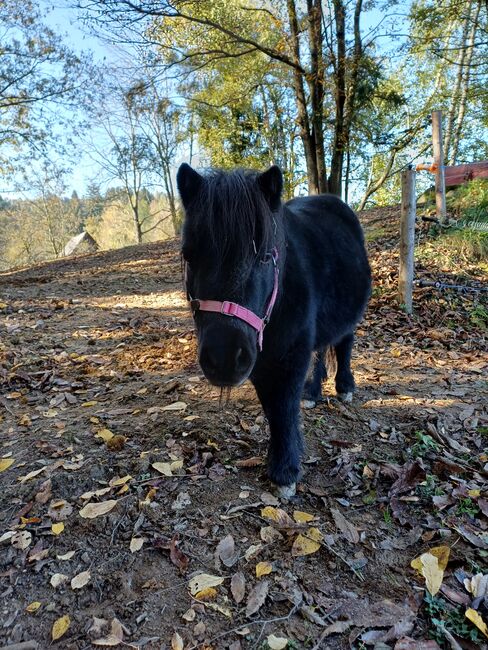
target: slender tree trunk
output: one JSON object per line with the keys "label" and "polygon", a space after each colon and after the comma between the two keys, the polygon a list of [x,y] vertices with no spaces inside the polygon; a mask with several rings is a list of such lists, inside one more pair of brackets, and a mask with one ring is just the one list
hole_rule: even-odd
{"label": "slender tree trunk", "polygon": [[344,154],[344,128],[345,124],[344,119],[344,110],[346,99],[346,47],[345,24],[345,8],[342,0],[334,0],[334,13],[335,19],[337,48],[335,78],[335,123],[330,173],[328,183],[328,191],[341,197],[342,191],[342,178]]}
{"label": "slender tree trunk", "polygon": [[315,157],[317,173],[318,189],[319,193],[324,193],[328,190],[327,181],[327,175],[325,161],[324,135],[323,128],[324,90],[325,83],[324,76],[322,20],[322,5],[321,0],[307,0],[309,41],[310,47],[311,73],[308,79],[309,93],[311,98],[313,139],[315,144]]}
{"label": "slender tree trunk", "polygon": [[[309,194],[320,194],[319,176],[317,165],[314,134],[311,132],[303,76],[299,69],[293,67],[293,82],[297,107],[298,119],[300,134],[304,150],[307,171]],[[299,31],[295,0],[287,0],[287,4],[291,36],[292,54],[293,62],[298,65],[300,61]]]}
{"label": "slender tree trunk", "polygon": [[461,96],[460,97],[457,117],[451,145],[451,152],[449,158],[449,165],[454,165],[456,162],[466,109],[470,84],[470,68],[474,50],[474,46],[478,24],[478,20],[481,7],[481,0],[477,0],[474,12],[472,15],[472,24],[468,41],[466,55],[464,62]]}
{"label": "slender tree trunk", "polygon": [[452,91],[450,107],[447,116],[446,123],[443,146],[444,154],[444,160],[448,160],[449,156],[456,112],[459,106],[462,82],[464,77],[465,63],[467,49],[466,44],[468,36],[469,26],[472,12],[473,0],[470,0],[466,7],[466,13],[463,22],[461,41],[459,45],[459,51],[457,65],[458,66],[453,90]]}

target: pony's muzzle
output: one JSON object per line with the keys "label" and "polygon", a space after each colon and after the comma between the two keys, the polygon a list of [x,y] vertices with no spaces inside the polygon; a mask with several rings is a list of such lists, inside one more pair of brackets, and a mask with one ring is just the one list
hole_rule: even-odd
{"label": "pony's muzzle", "polygon": [[202,369],[207,379],[213,384],[217,386],[236,386],[242,384],[248,377],[254,364],[255,357],[245,344],[237,345],[225,345],[225,342],[217,340],[201,345],[200,350],[199,361]]}

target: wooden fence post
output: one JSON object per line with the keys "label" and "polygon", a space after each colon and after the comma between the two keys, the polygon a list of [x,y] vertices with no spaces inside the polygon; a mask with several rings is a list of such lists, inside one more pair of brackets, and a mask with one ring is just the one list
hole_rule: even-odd
{"label": "wooden fence post", "polygon": [[447,219],[445,181],[444,157],[443,146],[442,123],[442,111],[434,111],[432,114],[432,130],[433,148],[434,164],[436,165],[435,182],[436,206],[436,215],[441,223],[446,223]]}
{"label": "wooden fence post", "polygon": [[415,218],[416,220],[416,199],[415,180],[416,174],[415,169],[410,168],[403,171],[401,175],[402,195],[401,210],[400,233],[400,253],[399,276],[399,298],[400,304],[404,305],[405,309],[408,314],[412,314],[412,301],[414,270]]}

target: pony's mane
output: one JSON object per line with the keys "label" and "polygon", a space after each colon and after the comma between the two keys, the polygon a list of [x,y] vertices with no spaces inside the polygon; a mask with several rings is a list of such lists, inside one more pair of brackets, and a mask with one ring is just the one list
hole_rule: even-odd
{"label": "pony's mane", "polygon": [[197,202],[192,207],[197,214],[192,215],[198,219],[197,230],[209,239],[218,259],[213,261],[222,264],[229,260],[239,265],[241,272],[253,265],[256,255],[263,256],[275,246],[277,224],[269,205],[258,183],[258,173],[251,171],[239,169],[228,172],[217,170],[209,170],[204,175],[204,181],[201,185]]}

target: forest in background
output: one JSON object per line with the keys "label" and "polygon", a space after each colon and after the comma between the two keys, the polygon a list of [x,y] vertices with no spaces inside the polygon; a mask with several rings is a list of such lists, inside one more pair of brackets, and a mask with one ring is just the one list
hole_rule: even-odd
{"label": "forest in background", "polygon": [[[334,192],[358,208],[399,202],[400,172],[409,162],[431,160],[430,112],[443,109],[445,163],[452,164],[488,159],[488,11],[484,0],[416,0],[408,4],[387,0],[306,0],[246,0],[145,0],[79,0],[72,10],[81,24],[104,43],[118,46],[119,61],[103,62],[70,46],[67,39],[47,25],[44,3],[36,0],[21,4],[6,0],[0,6],[0,167],[2,194],[0,205],[0,269],[28,264],[60,256],[69,238],[86,229],[103,249],[166,238],[177,232],[181,217],[173,179],[177,165],[184,159],[198,166],[264,168],[276,162],[284,170],[287,198],[299,193]],[[69,186],[69,173],[90,161],[83,190]]]}

